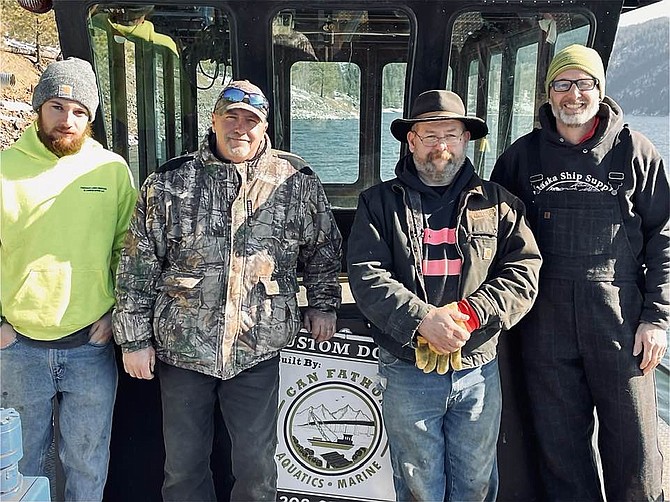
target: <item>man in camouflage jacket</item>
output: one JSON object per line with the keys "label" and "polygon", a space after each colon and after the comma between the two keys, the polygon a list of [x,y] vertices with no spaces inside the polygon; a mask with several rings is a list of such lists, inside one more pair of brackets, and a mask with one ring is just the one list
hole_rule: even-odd
{"label": "man in camouflage jacket", "polygon": [[[217,396],[232,443],[234,485],[230,500],[276,500],[276,473],[275,460],[279,351],[289,344],[303,325],[317,341],[329,339],[335,331],[335,311],[339,306],[341,294],[337,276],[340,269],[341,238],[319,179],[300,158],[272,150],[266,132],[269,103],[259,88],[247,81],[233,81],[221,93],[214,109],[212,127],[196,154],[173,159],[147,178],[142,188],[119,267],[114,321],[115,337],[123,350],[124,369],[133,377],[152,379],[156,356],[161,389],[166,456],[163,496],[164,500],[216,500],[209,465],[213,434],[213,411]],[[302,323],[297,301],[297,261],[303,264],[302,275],[309,305]]]}

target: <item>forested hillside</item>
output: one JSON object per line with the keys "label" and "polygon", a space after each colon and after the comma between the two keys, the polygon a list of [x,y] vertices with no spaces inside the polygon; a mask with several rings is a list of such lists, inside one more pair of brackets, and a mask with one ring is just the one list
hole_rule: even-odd
{"label": "forested hillside", "polygon": [[670,84],[670,18],[665,17],[651,20],[642,24],[623,27],[618,32],[607,72],[607,94],[613,97],[622,107],[626,114],[656,116],[670,116],[669,88]]}

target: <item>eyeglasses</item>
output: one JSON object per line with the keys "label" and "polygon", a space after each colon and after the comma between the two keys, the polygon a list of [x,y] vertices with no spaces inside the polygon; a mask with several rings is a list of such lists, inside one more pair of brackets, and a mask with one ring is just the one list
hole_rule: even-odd
{"label": "eyeglasses", "polygon": [[412,131],[420,140],[424,146],[429,147],[434,147],[443,142],[448,146],[454,146],[458,144],[461,140],[463,133],[459,135],[448,134],[442,137],[434,136],[436,135],[428,135],[423,137],[414,131]]}
{"label": "eyeglasses", "polygon": [[244,102],[261,111],[266,115],[268,114],[269,106],[269,102],[263,94],[253,93],[248,93],[240,89],[232,87],[229,87],[222,92],[219,98],[220,102],[222,100],[232,103],[237,103]]}
{"label": "eyeglasses", "polygon": [[579,91],[589,91],[594,89],[599,82],[598,78],[589,78],[587,79],[581,79],[573,80],[565,79],[555,80],[550,83],[551,88],[556,92],[566,92],[570,90],[573,84],[576,86]]}

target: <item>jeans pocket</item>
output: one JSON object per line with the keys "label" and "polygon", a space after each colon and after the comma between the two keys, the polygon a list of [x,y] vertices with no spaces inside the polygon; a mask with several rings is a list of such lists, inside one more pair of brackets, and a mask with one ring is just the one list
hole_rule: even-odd
{"label": "jeans pocket", "polygon": [[18,337],[15,336],[15,337],[9,344],[4,347],[0,348],[0,351],[5,351],[10,349],[19,343],[19,341]]}
{"label": "jeans pocket", "polygon": [[381,347],[380,346],[378,356],[378,360],[381,366],[391,366],[399,360],[397,357],[387,350]]}
{"label": "jeans pocket", "polygon": [[112,338],[111,336],[108,340],[103,343],[94,342],[89,339],[88,343],[86,344],[88,345],[95,348],[100,348],[100,349],[108,347],[112,341],[113,336]]}

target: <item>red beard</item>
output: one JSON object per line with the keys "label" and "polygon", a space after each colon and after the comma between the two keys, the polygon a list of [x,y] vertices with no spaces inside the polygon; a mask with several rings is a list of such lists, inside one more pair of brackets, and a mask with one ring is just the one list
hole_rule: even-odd
{"label": "red beard", "polygon": [[49,150],[57,156],[61,157],[74,154],[80,151],[83,144],[87,138],[92,136],[92,130],[90,122],[87,124],[86,128],[81,135],[64,135],[57,130],[46,132],[43,127],[39,115],[38,118],[38,129],[37,133],[40,140],[45,146]]}

